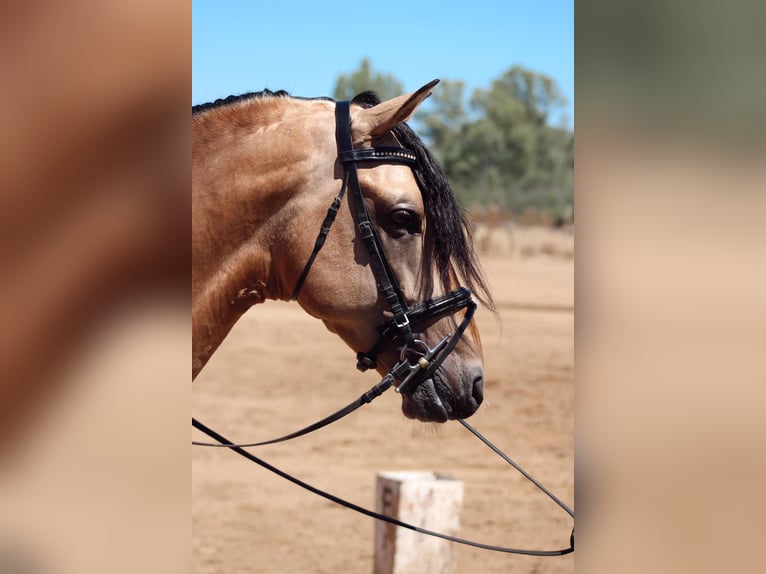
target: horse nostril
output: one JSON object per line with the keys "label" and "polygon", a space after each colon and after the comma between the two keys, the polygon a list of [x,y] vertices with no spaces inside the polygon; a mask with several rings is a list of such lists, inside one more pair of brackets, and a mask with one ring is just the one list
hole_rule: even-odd
{"label": "horse nostril", "polygon": [[484,383],[482,375],[473,380],[473,382],[471,395],[476,402],[478,407],[483,401],[484,396],[483,393],[483,385]]}

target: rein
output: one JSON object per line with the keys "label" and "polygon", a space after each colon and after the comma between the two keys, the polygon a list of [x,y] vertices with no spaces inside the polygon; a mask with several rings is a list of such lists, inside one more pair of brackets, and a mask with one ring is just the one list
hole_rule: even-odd
{"label": "rein", "polygon": [[[192,443],[203,446],[217,446],[229,448],[241,456],[304,489],[344,507],[369,517],[426,535],[481,549],[505,553],[546,557],[561,556],[574,552],[574,528],[570,536],[570,546],[566,548],[557,550],[538,550],[522,549],[491,545],[457,537],[419,527],[362,507],[309,484],[272,465],[260,458],[245,450],[243,446],[268,444],[288,439],[287,437],[248,445],[236,445],[220,434],[193,418],[192,426],[218,442],[216,443]],[[458,420],[462,425],[520,472],[573,518],[574,514],[571,509],[513,461],[464,420]]]}

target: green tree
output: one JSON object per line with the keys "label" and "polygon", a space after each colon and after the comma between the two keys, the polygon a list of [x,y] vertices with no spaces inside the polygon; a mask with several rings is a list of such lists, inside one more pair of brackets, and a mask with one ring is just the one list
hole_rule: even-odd
{"label": "green tree", "polygon": [[573,135],[571,131],[551,126],[550,119],[566,103],[554,81],[547,76],[515,65],[491,83],[489,89],[477,89],[472,93],[467,111],[463,82],[443,82],[435,89],[430,106],[419,118],[431,147],[437,155],[461,200],[466,204],[501,205],[518,213],[530,208],[547,212],[555,219],[571,211],[573,203]]}
{"label": "green tree", "polygon": [[336,100],[349,100],[359,93],[370,90],[375,92],[383,101],[402,94],[403,90],[402,84],[391,74],[383,74],[372,70],[369,58],[363,58],[358,69],[349,75],[341,74],[337,79],[333,95]]}
{"label": "green tree", "polygon": [[422,127],[422,133],[435,149],[443,151],[453,143],[467,120],[464,91],[465,91],[465,83],[461,81],[442,80],[433,91],[425,107],[427,111],[418,113],[417,117]]}

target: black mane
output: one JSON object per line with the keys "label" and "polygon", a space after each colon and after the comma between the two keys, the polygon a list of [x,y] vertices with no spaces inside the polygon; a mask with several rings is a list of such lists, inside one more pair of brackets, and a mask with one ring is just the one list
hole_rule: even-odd
{"label": "black mane", "polygon": [[[433,265],[437,270],[445,293],[455,288],[455,279],[461,280],[484,305],[493,310],[494,306],[489,289],[481,271],[473,245],[471,227],[456,198],[444,171],[422,141],[406,123],[402,122],[393,128],[393,133],[403,147],[415,152],[419,164],[413,169],[423,197],[427,222],[426,245],[431,248],[425,249],[424,266],[427,271]],[[366,107],[377,105],[380,101],[374,92],[364,92],[354,97],[353,102]],[[430,298],[433,291],[432,274],[424,273],[424,289],[426,298]],[[453,269],[458,277],[452,277]]]}
{"label": "black mane", "polygon": [[252,99],[270,96],[275,97],[290,97],[289,93],[283,90],[273,92],[270,90],[266,89],[259,92],[250,92],[239,95],[231,95],[225,98],[217,99],[215,101],[192,106],[192,114],[193,116],[209,110]]}
{"label": "black mane", "polygon": [[300,100],[316,100],[333,101],[331,97],[310,97],[293,96],[284,90],[272,91],[267,89],[257,92],[250,92],[238,95],[231,95],[225,98],[217,99],[215,101],[192,106],[192,116],[211,110],[232,104],[265,97],[273,97],[288,98]]}

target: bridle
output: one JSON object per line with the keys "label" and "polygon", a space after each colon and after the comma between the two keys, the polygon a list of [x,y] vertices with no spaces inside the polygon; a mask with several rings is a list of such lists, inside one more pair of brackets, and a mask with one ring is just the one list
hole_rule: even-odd
{"label": "bridle", "polygon": [[[414,151],[401,147],[374,147],[354,149],[351,131],[350,101],[338,101],[336,105],[336,137],[340,161],[344,171],[341,189],[329,208],[321,227],[312,252],[300,275],[292,294],[292,299],[297,300],[301,289],[335,219],[347,189],[351,195],[357,229],[369,256],[370,264],[379,291],[385,299],[394,317],[378,328],[380,337],[371,350],[357,353],[357,368],[362,371],[377,367],[377,355],[387,346],[400,342],[400,361],[389,372],[397,383],[396,391],[400,392],[430,377],[456,346],[473,317],[477,306],[468,289],[461,287],[445,295],[409,307],[389,263],[365,202],[358,175],[358,164],[365,162],[381,162],[416,167],[419,161]],[[447,335],[432,348],[425,342],[414,337],[413,330],[424,324],[453,314],[467,308],[464,318],[453,334]]]}
{"label": "bridle", "polygon": [[[285,479],[315,494],[367,516],[423,534],[482,549],[514,554],[538,556],[561,556],[574,552],[574,528],[570,537],[570,547],[558,550],[530,550],[488,545],[428,530],[364,508],[315,487],[275,467],[244,449],[287,441],[308,434],[342,418],[375,399],[397,382],[395,389],[398,393],[429,378],[454,349],[473,317],[477,306],[467,288],[461,287],[447,294],[412,306],[408,306],[390,266],[366,206],[358,177],[358,162],[383,162],[417,167],[418,159],[414,151],[400,147],[377,147],[353,149],[350,123],[350,101],[338,101],[336,105],[336,135],[340,161],[344,169],[342,188],[327,211],[311,254],[300,275],[291,297],[296,300],[339,210],[347,188],[353,199],[356,224],[369,255],[371,267],[379,290],[386,300],[394,317],[377,328],[381,336],[371,350],[357,354],[357,367],[361,372],[376,367],[378,354],[388,345],[400,343],[400,360],[379,382],[353,402],[319,421],[287,435],[264,441],[236,444],[192,417],[192,426],[217,441],[213,443],[193,441],[192,445],[227,448]],[[446,335],[433,347],[415,337],[413,331],[422,325],[456,313],[466,308],[464,318],[453,333]],[[461,424],[574,518],[573,511],[545,487],[464,420],[458,420]]]}

